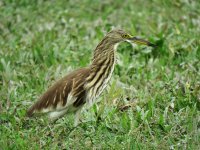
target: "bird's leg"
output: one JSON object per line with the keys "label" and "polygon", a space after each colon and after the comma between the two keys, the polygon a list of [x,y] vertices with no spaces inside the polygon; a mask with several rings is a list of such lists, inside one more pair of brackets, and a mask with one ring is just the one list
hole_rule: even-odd
{"label": "bird's leg", "polygon": [[82,108],[80,108],[75,112],[74,124],[75,128],[80,122],[80,120],[81,112]]}

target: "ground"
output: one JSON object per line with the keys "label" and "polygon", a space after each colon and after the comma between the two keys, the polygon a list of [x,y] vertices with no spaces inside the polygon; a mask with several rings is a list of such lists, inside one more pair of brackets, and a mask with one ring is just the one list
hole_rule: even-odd
{"label": "ground", "polygon": [[[75,0],[58,1],[54,0],[45,1],[41,0],[2,0],[0,4],[0,138],[0,149],[190,149],[194,150],[200,148],[200,64],[200,2],[196,0],[179,0],[175,1],[165,0],[129,0],[125,1],[117,0],[98,1],[88,0],[79,1]],[[114,27],[124,29],[133,35],[142,37],[158,45],[154,49],[141,46],[134,47],[127,43],[123,43],[118,47],[117,62],[109,87],[100,97],[100,101],[90,109],[82,113],[83,123],[73,129],[73,115],[66,116],[53,124],[49,124],[44,117],[29,119],[25,116],[27,108],[55,81],[76,68],[87,66],[91,62],[92,51],[105,34]]]}

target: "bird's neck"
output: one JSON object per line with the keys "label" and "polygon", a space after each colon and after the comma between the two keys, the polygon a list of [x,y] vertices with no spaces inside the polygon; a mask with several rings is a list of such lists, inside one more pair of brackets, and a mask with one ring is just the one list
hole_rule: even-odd
{"label": "bird's neck", "polygon": [[94,53],[92,61],[91,66],[100,66],[105,65],[106,62],[110,60],[115,59],[115,52],[114,48],[115,48],[113,45],[112,47],[108,47],[110,48],[106,50],[107,49],[103,49],[102,48],[101,53],[97,52],[94,51]]}
{"label": "bird's neck", "polygon": [[106,42],[106,40],[102,40],[98,45],[94,51],[91,67],[91,73],[100,71],[100,68],[106,68],[113,67],[113,66],[115,63],[115,56],[116,58],[115,54],[117,47],[119,43],[116,43]]}
{"label": "bird's neck", "polygon": [[[105,47],[97,46],[97,48],[103,48],[101,49],[96,49],[96,53],[94,53],[94,55],[92,63],[90,67],[90,74],[86,80],[86,84],[85,86],[88,91],[88,95],[89,103],[91,104],[96,97],[100,94],[107,85],[110,79],[114,69],[115,61],[115,48],[117,48],[117,45],[115,44],[111,45],[109,46],[111,47],[106,47],[108,49],[104,49]],[[98,52],[102,51],[101,52],[101,53]]]}
{"label": "bird's neck", "polygon": [[116,41],[111,41],[113,40],[109,37],[105,37],[97,46],[94,51],[92,62],[92,64],[95,64],[97,59],[101,59],[105,57],[109,58],[109,54],[113,54],[112,53],[114,54],[118,44],[120,44],[115,42]]}

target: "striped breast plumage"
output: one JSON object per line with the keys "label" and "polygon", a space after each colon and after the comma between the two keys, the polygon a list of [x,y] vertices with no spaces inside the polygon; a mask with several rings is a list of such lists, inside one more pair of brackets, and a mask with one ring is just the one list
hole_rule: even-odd
{"label": "striped breast plumage", "polygon": [[96,69],[92,69],[90,75],[86,80],[86,82],[85,87],[87,92],[87,96],[86,100],[89,104],[90,106],[96,101],[97,97],[101,94],[108,84],[109,80],[110,81],[112,74],[114,70],[115,61],[114,52],[113,53],[109,55],[109,56],[105,61],[104,59],[102,64],[98,63],[97,64],[98,67],[94,66],[92,66]]}

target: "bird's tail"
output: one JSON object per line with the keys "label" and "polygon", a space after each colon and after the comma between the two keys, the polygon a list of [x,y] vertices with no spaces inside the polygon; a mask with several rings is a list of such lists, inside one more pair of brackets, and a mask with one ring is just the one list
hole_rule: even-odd
{"label": "bird's tail", "polygon": [[46,113],[51,112],[53,107],[50,106],[52,105],[46,105],[48,101],[45,101],[45,99],[40,99],[28,109],[26,114],[28,117],[32,117],[35,113],[38,117],[38,114],[42,113]]}
{"label": "bird's tail", "polygon": [[41,106],[42,101],[39,100],[28,109],[26,114],[28,117],[32,117],[35,113],[39,113],[42,108],[42,104]]}
{"label": "bird's tail", "polygon": [[35,109],[35,104],[33,105],[27,110],[26,114],[28,117],[32,117],[34,113]]}

